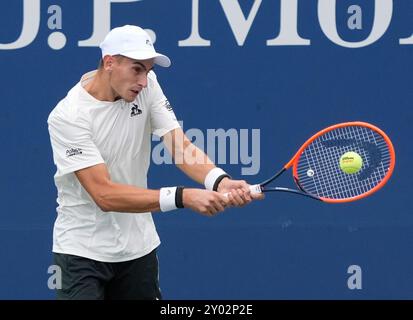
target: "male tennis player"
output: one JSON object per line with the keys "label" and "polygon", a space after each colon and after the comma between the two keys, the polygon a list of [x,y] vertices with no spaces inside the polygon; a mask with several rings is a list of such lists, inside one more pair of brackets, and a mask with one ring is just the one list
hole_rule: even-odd
{"label": "male tennis player", "polygon": [[[57,293],[58,299],[160,299],[156,248],[161,244],[152,219],[151,212],[160,211],[164,212],[186,207],[205,215],[212,216],[230,206],[242,206],[261,196],[252,196],[245,181],[232,180],[222,169],[216,167],[205,154],[194,146],[185,136],[166,97],[160,87],[153,69],[154,64],[165,67],[170,66],[170,59],[166,56],[156,52],[148,34],[141,27],[127,25],[112,30],[101,43],[102,59],[99,69],[85,74],[81,79],[56,106],[49,116],[48,122],[54,160],[57,167],[55,182],[58,192],[58,214],[54,225],[53,248],[55,262],[62,269],[62,288]],[[162,137],[179,168],[194,180],[205,185],[206,190],[180,187],[164,187],[159,190],[147,190],[147,173],[150,161],[151,133]]]}

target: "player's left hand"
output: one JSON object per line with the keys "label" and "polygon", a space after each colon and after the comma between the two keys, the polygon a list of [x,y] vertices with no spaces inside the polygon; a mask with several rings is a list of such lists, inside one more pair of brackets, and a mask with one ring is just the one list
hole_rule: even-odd
{"label": "player's left hand", "polygon": [[249,204],[253,200],[260,200],[264,198],[264,194],[251,194],[249,187],[250,185],[244,180],[233,180],[228,178],[224,178],[218,185],[218,192],[222,193],[227,194],[228,198],[230,201],[230,205],[240,207]]}

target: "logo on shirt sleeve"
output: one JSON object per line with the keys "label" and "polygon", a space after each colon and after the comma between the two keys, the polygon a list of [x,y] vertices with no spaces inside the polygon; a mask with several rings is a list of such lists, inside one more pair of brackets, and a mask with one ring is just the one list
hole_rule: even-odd
{"label": "logo on shirt sleeve", "polygon": [[82,154],[82,149],[80,148],[71,148],[67,150],[66,151],[66,156],[69,157]]}
{"label": "logo on shirt sleeve", "polygon": [[167,100],[165,100],[164,105],[165,108],[169,111],[173,111],[173,109],[169,101]]}

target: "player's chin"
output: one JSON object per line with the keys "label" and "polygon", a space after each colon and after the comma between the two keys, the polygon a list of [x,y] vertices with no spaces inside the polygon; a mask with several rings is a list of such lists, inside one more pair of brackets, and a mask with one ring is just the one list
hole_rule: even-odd
{"label": "player's chin", "polygon": [[138,92],[131,90],[127,92],[123,97],[124,100],[129,103],[133,102],[136,98],[139,93],[140,92]]}

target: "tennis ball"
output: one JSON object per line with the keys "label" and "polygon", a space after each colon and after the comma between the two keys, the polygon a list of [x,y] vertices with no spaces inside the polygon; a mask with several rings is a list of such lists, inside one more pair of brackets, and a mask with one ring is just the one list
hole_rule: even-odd
{"label": "tennis ball", "polygon": [[362,167],[363,163],[363,161],[361,157],[358,153],[354,152],[346,152],[341,156],[340,161],[340,167],[342,171],[348,174],[353,174],[359,172]]}

